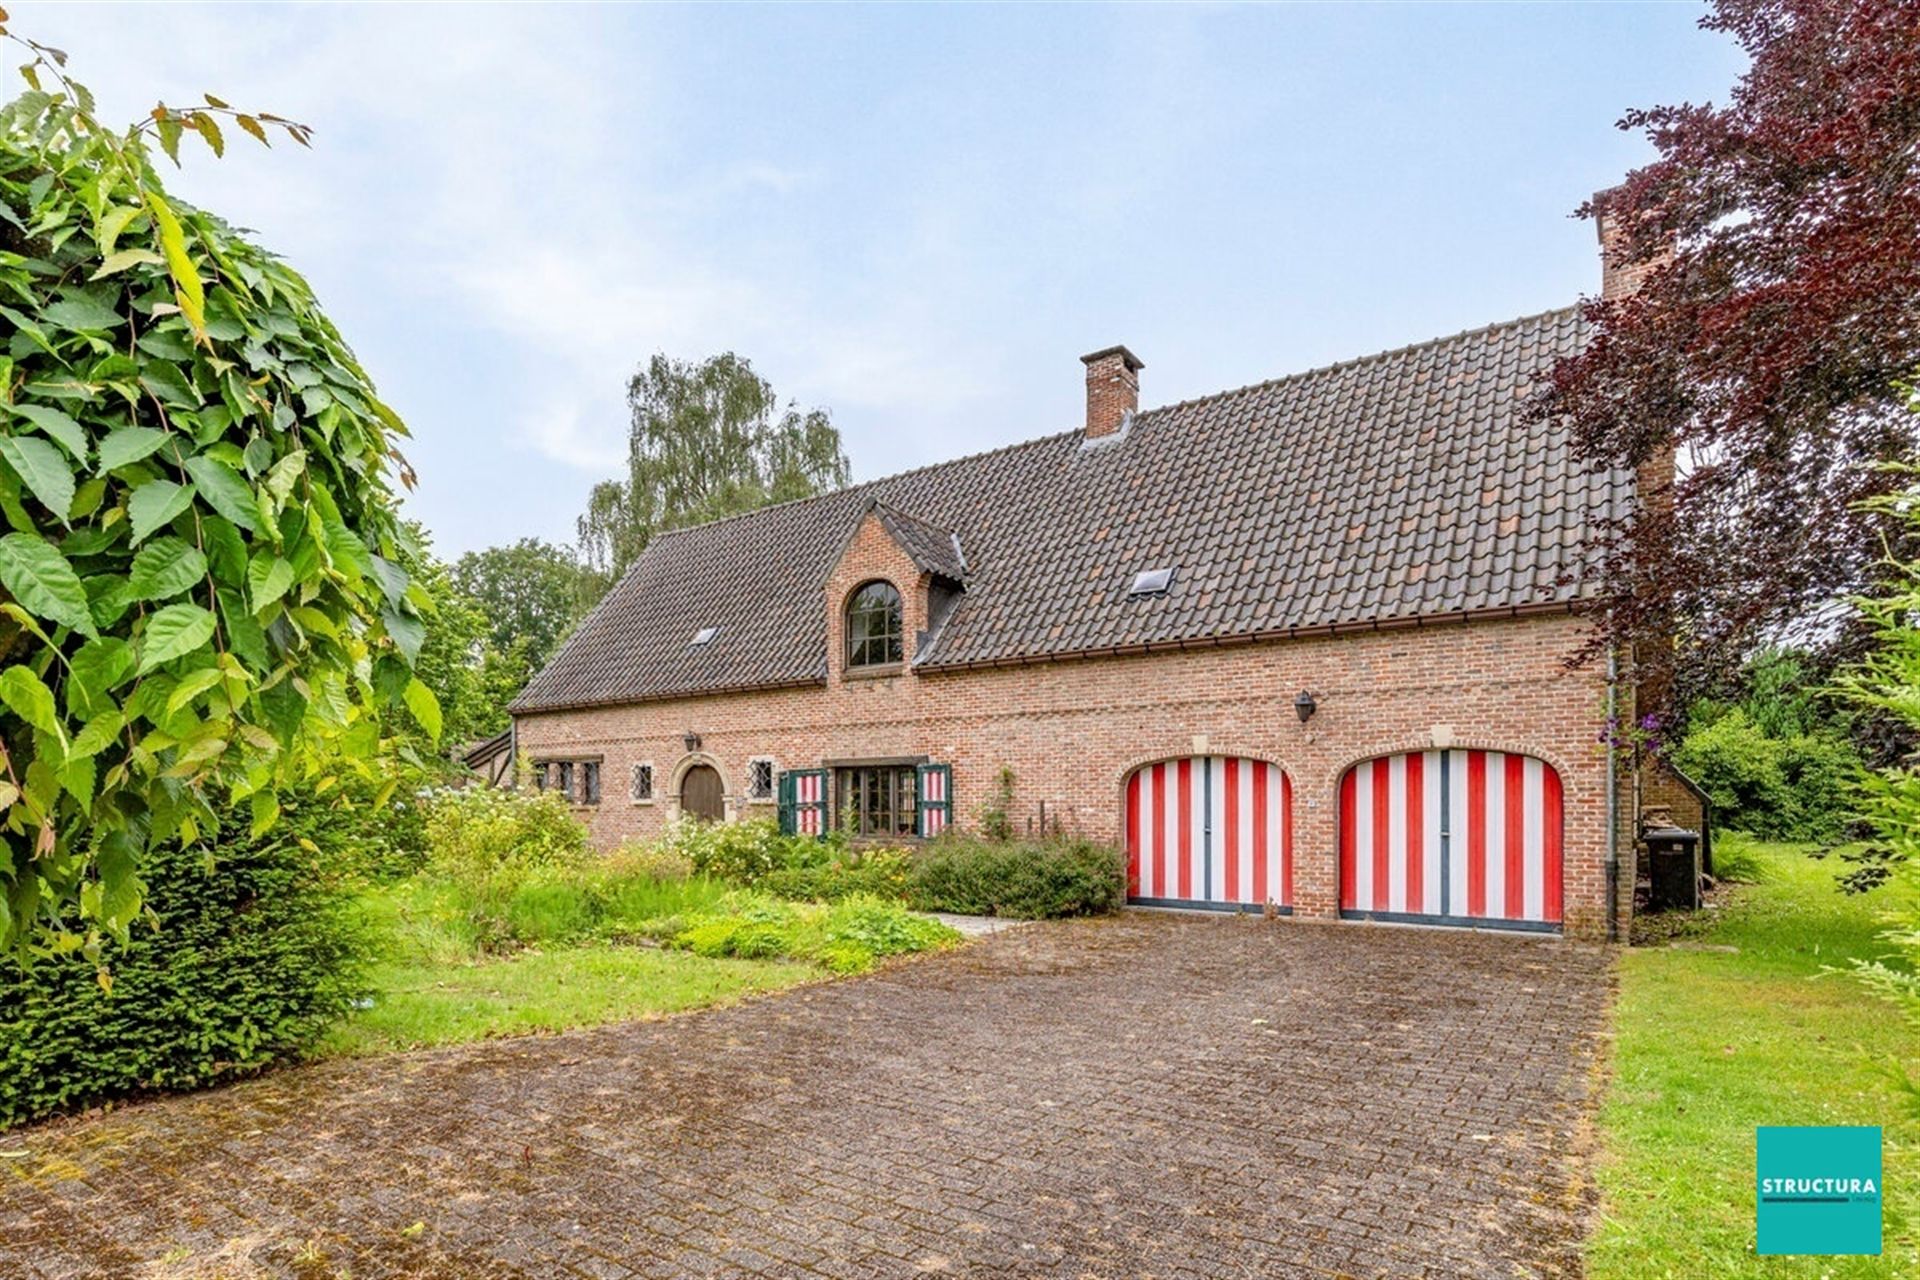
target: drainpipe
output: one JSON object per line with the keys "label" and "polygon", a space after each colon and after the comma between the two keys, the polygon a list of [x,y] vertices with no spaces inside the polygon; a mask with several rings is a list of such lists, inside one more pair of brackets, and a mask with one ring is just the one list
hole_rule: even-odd
{"label": "drainpipe", "polygon": [[1606,872],[1607,880],[1607,935],[1610,942],[1618,941],[1617,905],[1619,880],[1617,750],[1612,738],[1616,724],[1618,703],[1617,688],[1618,673],[1617,654],[1610,649],[1607,662],[1607,697],[1608,729],[1606,786],[1607,840]]}

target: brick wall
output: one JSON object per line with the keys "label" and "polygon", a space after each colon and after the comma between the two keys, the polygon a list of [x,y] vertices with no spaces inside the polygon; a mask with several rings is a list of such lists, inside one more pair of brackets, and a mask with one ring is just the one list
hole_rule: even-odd
{"label": "brick wall", "polygon": [[1706,817],[1698,796],[1679,779],[1665,762],[1657,759],[1648,762],[1642,770],[1641,809],[1645,810],[1657,807],[1670,811],[1675,825],[1697,831],[1701,830]]}
{"label": "brick wall", "polygon": [[[1002,765],[1016,773],[1015,827],[1037,822],[1041,806],[1068,831],[1117,843],[1124,777],[1140,763],[1203,752],[1260,757],[1285,767],[1295,788],[1296,916],[1337,915],[1334,790],[1348,765],[1378,753],[1433,746],[1436,727],[1456,745],[1520,751],[1543,758],[1560,772],[1565,790],[1567,931],[1589,937],[1605,935],[1606,759],[1597,739],[1604,716],[1604,683],[1598,672],[1566,670],[1562,659],[1579,644],[1580,622],[1557,615],[947,673],[913,672],[914,633],[925,626],[925,578],[873,517],[858,530],[822,595],[831,618],[827,685],[524,715],[517,724],[521,757],[600,755],[604,760],[603,803],[585,814],[601,844],[655,833],[675,814],[678,776],[693,762],[711,763],[722,774],[730,815],[774,813],[774,806],[744,800],[748,759],[772,755],[781,769],[813,766],[826,759],[923,755],[953,767],[955,822],[969,827]],[[893,581],[903,593],[908,664],[892,675],[859,677],[841,671],[841,606],[856,587],[877,577]],[[656,801],[638,806],[627,799],[628,766],[637,760],[655,765]],[[1302,726],[1291,703],[1302,687],[1316,694],[1319,712]],[[1632,779],[1622,775],[1620,809],[1631,809]],[[700,753],[689,756],[681,739],[690,731],[701,737]]]}

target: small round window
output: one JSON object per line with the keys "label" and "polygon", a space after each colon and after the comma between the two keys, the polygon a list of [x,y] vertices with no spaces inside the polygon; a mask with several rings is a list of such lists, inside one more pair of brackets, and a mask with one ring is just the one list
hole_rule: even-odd
{"label": "small round window", "polygon": [[901,598],[899,593],[889,582],[875,581],[863,585],[851,596],[846,613],[846,664],[849,668],[879,666],[900,663],[903,659]]}

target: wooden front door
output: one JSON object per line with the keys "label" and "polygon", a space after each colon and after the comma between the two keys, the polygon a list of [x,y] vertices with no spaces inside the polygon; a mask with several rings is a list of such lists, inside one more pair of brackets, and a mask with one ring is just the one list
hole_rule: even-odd
{"label": "wooden front door", "polygon": [[709,821],[720,821],[725,817],[722,781],[716,770],[706,765],[695,765],[684,774],[680,799],[682,812],[687,815]]}

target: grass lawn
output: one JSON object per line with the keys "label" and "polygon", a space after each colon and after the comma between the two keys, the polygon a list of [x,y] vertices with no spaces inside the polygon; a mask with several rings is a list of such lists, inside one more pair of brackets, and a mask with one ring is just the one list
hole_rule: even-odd
{"label": "grass lawn", "polygon": [[[1603,1215],[1589,1244],[1588,1274],[1594,1280],[1718,1277],[1852,1277],[1920,1275],[1920,1124],[1904,1109],[1885,1065],[1896,1060],[1920,1074],[1920,1029],[1846,977],[1823,971],[1887,950],[1877,939],[1878,915],[1895,902],[1890,890],[1849,898],[1833,889],[1837,859],[1813,860],[1802,847],[1740,843],[1753,851],[1759,881],[1723,893],[1723,906],[1674,931],[1667,943],[1636,947],[1622,956],[1611,1088],[1601,1114],[1602,1152],[1598,1170]],[[1754,1252],[1754,1127],[1768,1124],[1876,1124],[1884,1127],[1884,1256],[1760,1258]]]}
{"label": "grass lawn", "polygon": [[[825,969],[809,963],[700,956],[687,951],[600,941],[551,943],[497,956],[477,953],[451,892],[426,881],[409,881],[373,890],[361,902],[375,933],[386,940],[386,953],[372,973],[373,1005],[334,1029],[319,1047],[318,1056],[357,1056],[650,1017],[718,1004],[828,976]],[[716,900],[722,889],[697,884],[653,886],[633,908],[633,915],[671,914]],[[570,902],[565,894],[534,894],[525,905],[530,912],[563,915]]]}
{"label": "grass lawn", "polygon": [[687,952],[592,942],[480,961],[385,962],[375,970],[375,1004],[332,1032],[320,1051],[327,1056],[364,1055],[655,1016],[730,1002],[745,996],[824,977],[825,971],[813,965],[770,961],[704,958]]}

